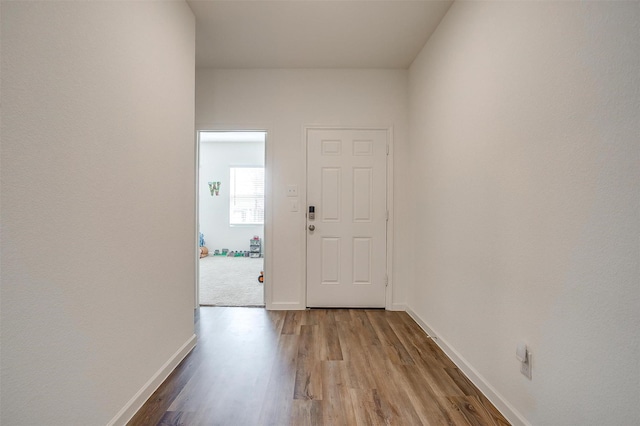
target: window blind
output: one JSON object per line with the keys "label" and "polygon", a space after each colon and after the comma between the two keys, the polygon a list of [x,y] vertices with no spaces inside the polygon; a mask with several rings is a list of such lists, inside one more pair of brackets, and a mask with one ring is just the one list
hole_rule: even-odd
{"label": "window blind", "polygon": [[264,224],[264,167],[232,167],[230,170],[230,225],[259,224]]}

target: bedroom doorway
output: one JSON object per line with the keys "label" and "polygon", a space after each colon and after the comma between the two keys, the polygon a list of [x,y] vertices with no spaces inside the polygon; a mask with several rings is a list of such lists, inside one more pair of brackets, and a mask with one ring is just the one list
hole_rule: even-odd
{"label": "bedroom doorway", "polygon": [[198,305],[203,306],[265,306],[263,277],[264,265],[265,157],[266,131],[198,131],[198,221],[200,256],[198,263]]}

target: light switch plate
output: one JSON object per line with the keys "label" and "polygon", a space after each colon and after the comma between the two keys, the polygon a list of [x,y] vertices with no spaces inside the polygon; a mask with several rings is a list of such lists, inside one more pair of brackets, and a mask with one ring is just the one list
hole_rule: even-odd
{"label": "light switch plate", "polygon": [[297,198],[290,200],[290,211],[293,212],[298,212],[299,210],[299,203]]}
{"label": "light switch plate", "polygon": [[287,197],[297,197],[298,195],[298,186],[296,185],[287,185]]}

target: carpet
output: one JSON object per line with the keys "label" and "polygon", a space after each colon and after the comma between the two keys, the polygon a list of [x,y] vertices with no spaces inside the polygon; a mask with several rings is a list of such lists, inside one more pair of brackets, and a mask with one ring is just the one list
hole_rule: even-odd
{"label": "carpet", "polygon": [[264,306],[264,285],[258,282],[258,277],[263,269],[263,258],[256,258],[213,256],[207,256],[199,260],[200,283],[199,300],[200,305],[218,306]]}

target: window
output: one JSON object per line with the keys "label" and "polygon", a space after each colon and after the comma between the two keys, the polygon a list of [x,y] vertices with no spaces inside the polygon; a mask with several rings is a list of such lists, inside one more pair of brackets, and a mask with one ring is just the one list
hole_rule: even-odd
{"label": "window", "polygon": [[232,167],[230,170],[230,225],[260,225],[264,223],[264,167]]}

